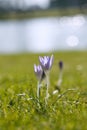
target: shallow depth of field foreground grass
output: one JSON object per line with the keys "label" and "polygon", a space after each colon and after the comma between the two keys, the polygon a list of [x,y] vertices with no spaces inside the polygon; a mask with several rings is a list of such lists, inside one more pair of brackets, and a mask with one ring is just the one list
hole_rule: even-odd
{"label": "shallow depth of field foreground grass", "polygon": [[[39,104],[36,96],[37,80],[37,79],[34,73],[33,66],[34,63],[38,64],[39,62],[38,57],[40,54],[23,54],[16,55],[0,56],[0,130],[87,130],[87,52],[61,52],[59,53],[53,53],[54,55],[54,63],[51,70],[50,75],[50,85],[49,92],[50,96],[48,100],[48,104],[46,107],[44,100],[45,91],[45,87],[44,86],[41,90],[41,97],[40,102]],[[60,93],[58,93],[52,96],[52,92],[55,90],[55,86],[58,78],[59,72],[58,63],[61,59],[64,63],[63,76],[63,80]],[[50,56],[52,54],[41,54],[42,55],[48,55]]]}

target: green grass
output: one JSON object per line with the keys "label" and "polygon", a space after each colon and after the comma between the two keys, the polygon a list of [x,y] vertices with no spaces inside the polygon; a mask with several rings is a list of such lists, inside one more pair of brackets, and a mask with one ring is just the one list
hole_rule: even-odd
{"label": "green grass", "polygon": [[58,8],[55,9],[41,10],[30,11],[26,12],[10,12],[0,13],[0,19],[23,19],[30,18],[45,17],[49,17],[64,16],[70,16],[80,14],[87,15],[87,9],[72,8],[60,9],[56,9]]}
{"label": "green grass", "polygon": [[[42,93],[40,102],[39,104],[36,96],[37,80],[34,73],[33,66],[34,63],[38,64],[39,63],[38,58],[39,55],[52,55],[50,54],[30,54],[8,55],[1,55],[0,58],[0,130],[87,130],[87,124],[86,126],[87,118],[87,52],[85,51],[83,52],[65,52],[53,53],[54,55],[54,63],[50,73],[50,85],[49,92],[51,96],[49,97],[47,106],[45,105],[44,98],[45,89],[43,88],[41,89],[43,93]],[[64,63],[63,76],[63,80],[61,88],[61,92],[52,96],[52,93],[55,88],[55,85],[58,78],[59,72],[58,63],[61,59]],[[24,93],[26,95],[19,95],[17,94],[22,94]]]}

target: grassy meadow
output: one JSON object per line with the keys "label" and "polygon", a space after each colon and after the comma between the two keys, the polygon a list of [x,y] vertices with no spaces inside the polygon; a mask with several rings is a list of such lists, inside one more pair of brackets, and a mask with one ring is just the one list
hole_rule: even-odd
{"label": "grassy meadow", "polygon": [[71,16],[80,14],[87,15],[87,9],[85,8],[81,9],[77,8],[67,8],[63,9],[54,9],[40,10],[35,10],[27,11],[21,12],[23,11],[19,12],[21,11],[17,12],[4,12],[6,13],[0,12],[0,19],[2,19],[7,20],[8,18],[8,20],[11,19],[24,19],[31,18],[46,17],[50,17],[65,16]]}
{"label": "grassy meadow", "polygon": [[[54,61],[50,74],[50,86],[49,91],[50,97],[49,97],[47,106],[46,107],[44,99],[45,91],[45,87],[41,88],[41,98],[39,104],[36,96],[37,86],[37,79],[34,73],[33,64],[37,64],[39,63],[38,56],[41,55],[41,56],[46,55],[51,55],[51,53],[41,54],[27,54],[5,55],[0,55],[0,130],[87,130],[87,123],[86,125],[87,119],[87,53],[86,51],[82,52],[57,52],[53,53],[54,55]],[[56,93],[55,95],[52,95],[52,93],[55,89],[55,87],[59,74],[58,62],[61,60],[64,62],[63,75],[63,80],[60,93]]]}

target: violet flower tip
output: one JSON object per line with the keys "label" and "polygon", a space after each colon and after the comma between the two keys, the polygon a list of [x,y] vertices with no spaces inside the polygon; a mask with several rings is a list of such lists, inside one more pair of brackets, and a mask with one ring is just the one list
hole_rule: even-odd
{"label": "violet flower tip", "polygon": [[60,61],[59,64],[59,68],[62,69],[63,67],[63,61]]}

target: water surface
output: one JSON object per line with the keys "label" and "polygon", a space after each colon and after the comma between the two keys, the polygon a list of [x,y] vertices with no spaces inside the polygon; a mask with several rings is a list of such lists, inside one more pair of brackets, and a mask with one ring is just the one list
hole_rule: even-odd
{"label": "water surface", "polygon": [[56,17],[42,18],[29,19],[21,20],[5,20],[0,21],[0,53],[7,53],[26,52],[45,52],[57,50],[72,50],[87,49],[87,16],[81,15],[77,15],[73,16]]}

